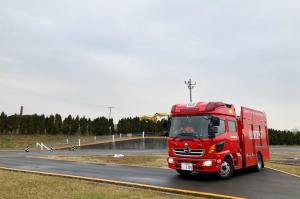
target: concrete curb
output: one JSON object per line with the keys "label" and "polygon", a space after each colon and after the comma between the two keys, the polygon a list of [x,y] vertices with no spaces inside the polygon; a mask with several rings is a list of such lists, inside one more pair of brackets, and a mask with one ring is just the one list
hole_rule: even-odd
{"label": "concrete curb", "polygon": [[232,196],[220,194],[216,194],[207,192],[203,192],[187,190],[172,188],[167,187],[163,187],[152,185],[143,184],[130,182],[121,181],[105,179],[99,178],[87,177],[64,174],[35,171],[27,170],[10,168],[8,167],[0,167],[1,170],[12,171],[26,173],[42,175],[49,176],[63,177],[66,178],[82,180],[95,182],[111,184],[123,186],[147,189],[164,192],[185,195],[190,195],[194,196],[210,198],[231,199],[243,199],[245,198],[234,196]]}

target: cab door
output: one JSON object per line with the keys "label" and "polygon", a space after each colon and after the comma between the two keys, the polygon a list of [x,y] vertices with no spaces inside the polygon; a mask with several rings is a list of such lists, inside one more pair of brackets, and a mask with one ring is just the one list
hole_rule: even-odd
{"label": "cab door", "polygon": [[240,151],[240,143],[238,134],[237,129],[237,122],[234,120],[229,119],[227,120],[228,128],[228,133],[230,148],[230,150],[232,154],[239,153]]}

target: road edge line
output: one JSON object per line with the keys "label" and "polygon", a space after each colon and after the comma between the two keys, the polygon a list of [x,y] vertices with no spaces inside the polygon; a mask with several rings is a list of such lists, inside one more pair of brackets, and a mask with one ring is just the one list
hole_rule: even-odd
{"label": "road edge line", "polygon": [[154,185],[143,184],[130,182],[113,180],[98,178],[79,176],[66,174],[37,171],[28,170],[11,168],[9,167],[0,167],[1,170],[11,171],[41,175],[49,176],[62,177],[71,179],[75,179],[88,181],[111,184],[122,186],[133,187],[138,188],[147,189],[164,192],[169,193],[173,193],[183,195],[200,196],[210,198],[235,199],[245,199],[245,198],[234,196],[204,192],[188,190],[179,189],[167,187],[163,187]]}
{"label": "road edge line", "polygon": [[295,177],[300,178],[300,176],[295,174],[294,174],[284,171],[277,169],[267,166],[265,166],[266,168],[280,172],[285,174],[290,175]]}

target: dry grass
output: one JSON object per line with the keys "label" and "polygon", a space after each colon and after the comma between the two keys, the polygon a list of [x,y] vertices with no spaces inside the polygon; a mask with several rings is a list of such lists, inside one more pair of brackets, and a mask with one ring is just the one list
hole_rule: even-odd
{"label": "dry grass", "polygon": [[284,152],[284,151],[279,153],[273,154],[271,154],[271,161],[275,161],[273,162],[267,162],[266,165],[268,167],[280,170],[293,174],[298,175],[300,176],[300,165],[297,165],[297,163],[294,163],[296,165],[285,164],[285,161],[293,163],[293,161],[289,160],[289,158],[291,158],[300,157],[300,153],[298,152]]}
{"label": "dry grass", "polygon": [[4,171],[0,170],[0,193],[1,199],[30,199],[34,198],[53,199],[120,199],[118,198],[127,199],[142,199],[146,198],[161,199],[195,199],[200,197],[184,196],[160,192],[158,191],[146,190],[134,188],[90,182],[80,180],[68,179],[57,177],[42,176],[38,175],[21,173],[9,171]]}
{"label": "dry grass", "polygon": [[124,165],[137,166],[150,167],[167,168],[167,155],[146,155],[148,156],[133,155],[116,158],[112,157],[112,155],[92,155],[88,156],[53,156],[39,157],[42,158],[61,160],[74,161],[90,163],[105,164],[115,164]]}
{"label": "dry grass", "polygon": [[[112,137],[110,136],[97,136],[97,140],[95,142],[94,137],[95,136],[87,135],[42,135],[34,134],[32,135],[0,135],[0,149],[23,149],[28,146],[32,148],[36,146],[36,142],[42,142],[48,146],[67,146],[66,138],[67,139],[68,137],[69,143],[69,144],[76,145],[78,144],[78,140],[80,137],[81,141],[82,146],[86,144],[87,143],[94,143],[92,144],[99,143],[104,143],[112,141]],[[121,138],[117,137],[116,136],[115,141],[134,139],[140,139],[137,137],[125,137],[125,136]]]}
{"label": "dry grass", "polygon": [[300,176],[300,166],[296,165],[288,165],[284,164],[272,163],[268,162],[267,164],[266,162],[266,166],[268,166],[268,167],[280,170],[293,174],[298,175]]}
{"label": "dry grass", "polygon": [[74,140],[78,140],[79,138],[83,139],[87,138],[87,136],[75,135],[70,136],[62,135],[38,135],[33,134],[35,135],[0,135],[0,149],[24,149],[27,145],[31,147],[35,147],[37,141],[38,142],[42,142],[46,143],[53,142],[66,142],[67,137],[70,141]]}
{"label": "dry grass", "polygon": [[280,160],[286,157],[286,155],[272,154],[271,155],[271,160],[274,161],[276,160]]}
{"label": "dry grass", "polygon": [[284,147],[293,148],[299,148],[300,146],[300,145],[269,145],[273,148],[280,148]]}

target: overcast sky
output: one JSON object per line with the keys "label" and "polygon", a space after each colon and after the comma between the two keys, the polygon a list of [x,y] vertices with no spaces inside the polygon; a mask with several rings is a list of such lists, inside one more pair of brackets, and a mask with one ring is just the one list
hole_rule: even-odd
{"label": "overcast sky", "polygon": [[18,112],[21,104],[25,106],[25,114],[40,113],[50,114],[57,113],[92,117],[109,115],[106,106],[116,106],[112,113],[115,123],[120,117],[150,114],[157,112],[168,112],[173,104],[189,102],[188,93],[184,80],[191,78],[198,83],[193,91],[195,101],[222,101],[235,104],[237,109],[242,105],[265,111],[268,115],[269,127],[284,129],[300,128],[300,20],[300,1],[277,0],[267,1],[230,1],[196,0],[192,1],[138,0],[83,1],[67,0],[30,1],[0,0],[0,110],[10,114]]}

